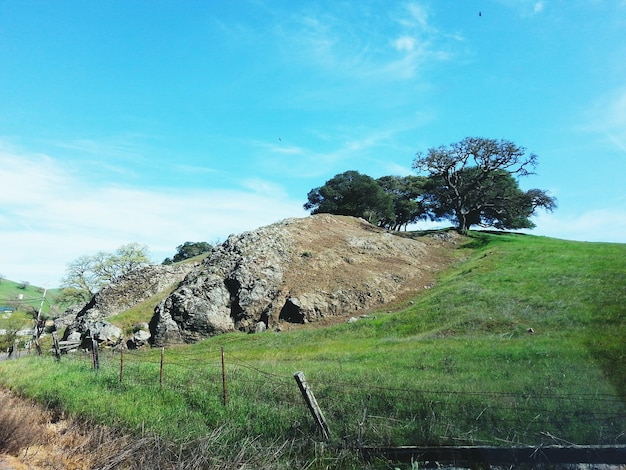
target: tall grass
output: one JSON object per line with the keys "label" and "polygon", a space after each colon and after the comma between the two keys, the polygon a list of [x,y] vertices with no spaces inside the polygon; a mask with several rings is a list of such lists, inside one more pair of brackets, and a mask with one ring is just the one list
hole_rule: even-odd
{"label": "tall grass", "polygon": [[[120,356],[105,356],[100,372],[92,372],[88,358],[64,357],[59,364],[51,358],[35,358],[0,363],[0,384],[64,411],[140,435],[148,431],[175,442],[190,443],[221,429],[220,439],[233,445],[247,438],[274,449],[283,448],[279,461],[309,460],[314,468],[324,468],[330,455],[307,443],[322,441],[292,379],[295,371],[304,371],[330,426],[334,459],[341,455],[346,466],[353,457],[339,451],[365,445],[397,445],[483,443],[498,445],[557,443],[600,444],[626,443],[626,394],[624,280],[626,269],[626,245],[572,242],[524,235],[476,233],[463,248],[466,259],[441,275],[436,285],[394,313],[376,312],[358,322],[325,328],[255,335],[229,334],[166,350],[163,383],[159,385],[160,349],[125,354],[124,381],[119,381]],[[227,404],[223,404],[220,348],[225,350]],[[291,441],[288,452],[281,445]]]}

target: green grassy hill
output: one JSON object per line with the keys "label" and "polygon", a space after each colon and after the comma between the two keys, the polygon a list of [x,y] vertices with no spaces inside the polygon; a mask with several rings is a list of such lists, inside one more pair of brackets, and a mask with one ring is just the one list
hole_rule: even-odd
{"label": "green grassy hill", "polygon": [[[44,289],[39,287],[33,286],[26,283],[20,283],[5,279],[0,280],[0,306],[9,306],[22,311],[29,308],[37,310],[40,306],[43,298]],[[49,310],[49,305],[44,302],[44,308]]]}
{"label": "green grassy hill", "polygon": [[[378,311],[353,323],[278,333],[221,335],[192,345],[167,348],[160,378],[161,350],[125,352],[122,382],[119,353],[103,354],[100,371],[92,372],[88,356],[63,357],[59,364],[51,357],[32,357],[0,363],[0,384],[69,413],[139,433],[150,431],[182,445],[221,430],[214,444],[216,453],[227,453],[253,438],[267,449],[283,449],[282,458],[298,469],[298,463],[316,461],[314,468],[323,468],[328,455],[310,442],[320,439],[292,377],[296,371],[304,371],[329,424],[334,459],[341,449],[365,445],[479,444],[502,445],[535,445],[571,442],[579,444],[626,444],[626,244],[573,242],[526,235],[475,233],[459,249],[463,260],[439,276],[436,286],[422,292],[396,312]],[[226,370],[224,390],[221,372],[222,347]],[[288,441],[299,445],[282,446]]]}
{"label": "green grassy hill", "polygon": [[2,279],[0,283],[0,330],[9,333],[0,335],[0,350],[5,350],[8,345],[13,343],[14,339],[12,332],[33,327],[33,321],[40,309],[44,316],[57,315],[62,307],[55,302],[60,289],[46,290],[42,288],[25,283]]}
{"label": "green grassy hill", "polygon": [[61,289],[47,289],[22,282],[17,282],[6,279],[0,280],[0,306],[8,306],[25,313],[37,311],[41,308],[43,313],[53,315],[60,313],[65,306],[58,304],[57,299],[60,293]]}

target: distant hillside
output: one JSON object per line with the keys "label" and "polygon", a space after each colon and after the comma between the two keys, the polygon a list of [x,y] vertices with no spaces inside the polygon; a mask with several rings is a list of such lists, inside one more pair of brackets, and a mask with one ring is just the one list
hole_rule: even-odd
{"label": "distant hillside", "polygon": [[57,289],[46,291],[46,295],[44,300],[44,288],[32,285],[22,282],[17,282],[6,279],[0,280],[0,306],[9,307],[18,311],[25,311],[38,310],[41,306],[44,313],[57,312],[56,300],[59,290]]}

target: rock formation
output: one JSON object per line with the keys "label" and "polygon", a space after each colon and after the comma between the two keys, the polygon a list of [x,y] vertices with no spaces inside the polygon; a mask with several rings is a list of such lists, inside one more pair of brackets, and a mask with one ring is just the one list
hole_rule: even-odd
{"label": "rock formation", "polygon": [[104,320],[109,317],[118,314],[163,291],[182,281],[186,275],[196,267],[198,263],[183,263],[185,264],[162,265],[151,265],[136,270],[105,287],[94,296],[91,301],[76,313],[74,319],[67,327],[63,335],[63,340],[80,341],[87,335],[94,336],[98,341],[107,345],[114,345],[122,341],[122,331]]}
{"label": "rock formation", "polygon": [[211,253],[179,286],[171,295],[158,305],[150,323],[151,341],[156,345],[193,342],[209,336],[236,330],[251,332],[280,328],[283,323],[305,323],[339,315],[351,315],[391,301],[403,294],[425,287],[432,282],[431,273],[437,270],[437,258],[430,256],[425,242],[391,233],[356,218],[323,214],[299,219],[288,219],[253,231],[231,236]]}

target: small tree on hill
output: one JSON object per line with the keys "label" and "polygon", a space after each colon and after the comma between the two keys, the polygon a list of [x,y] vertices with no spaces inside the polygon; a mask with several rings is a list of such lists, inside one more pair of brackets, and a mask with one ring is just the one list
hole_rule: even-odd
{"label": "small tree on hill", "polygon": [[190,242],[188,241],[183,244],[178,246],[176,254],[171,258],[166,258],[162,264],[166,265],[185,260],[211,251],[213,247],[210,243],[206,242]]}
{"label": "small tree on hill", "polygon": [[350,216],[363,218],[374,224],[386,223],[391,220],[395,220],[392,199],[374,179],[369,176],[361,174],[356,171],[347,171],[333,177],[322,186],[311,190],[308,194],[308,202],[303,205],[306,210],[310,210],[312,214],[325,213]]}
{"label": "small tree on hill", "polygon": [[[66,269],[66,275],[62,282],[62,287],[73,288],[84,292],[84,296],[90,299],[100,289],[133,271],[151,263],[148,254],[147,246],[136,243],[131,243],[120,247],[113,253],[99,252],[91,256],[82,256],[69,264]],[[71,294],[76,297],[76,291]]]}

